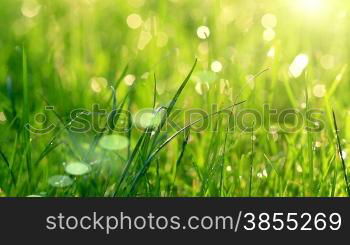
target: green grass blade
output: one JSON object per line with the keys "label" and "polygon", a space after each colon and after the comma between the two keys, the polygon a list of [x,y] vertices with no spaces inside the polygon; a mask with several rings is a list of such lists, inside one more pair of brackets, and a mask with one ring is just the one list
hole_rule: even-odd
{"label": "green grass blade", "polygon": [[5,154],[3,153],[1,149],[0,150],[0,155],[4,162],[10,174],[11,178],[12,184],[16,184],[16,179],[12,169],[10,163],[7,158]]}
{"label": "green grass blade", "polygon": [[31,143],[30,134],[29,130],[26,130],[26,125],[30,124],[29,123],[29,96],[28,79],[27,62],[27,58],[26,53],[24,48],[23,47],[22,54],[22,75],[23,97],[23,109],[22,113],[23,119],[23,129],[22,127],[23,133],[23,146],[25,150],[26,154],[25,155],[27,171],[28,180],[29,184],[31,181],[31,172],[32,174],[31,165]]}
{"label": "green grass blade", "polygon": [[133,192],[138,182],[142,176],[146,173],[149,166],[154,157],[158,154],[161,149],[162,149],[169,143],[177,136],[185,130],[186,130],[197,123],[202,121],[205,120],[210,117],[221,113],[226,110],[243,103],[246,101],[241,101],[241,102],[234,104],[223,109],[210,114],[191,123],[179,130],[166,140],[151,153],[149,157],[144,164],[141,169],[136,176],[131,186],[129,194]]}
{"label": "green grass blade", "polygon": [[339,155],[340,155],[342,166],[344,177],[345,182],[346,186],[346,190],[349,197],[350,197],[350,189],[348,181],[348,177],[347,175],[345,162],[343,154],[342,147],[340,141],[339,132],[336,119],[335,113],[333,110],[333,118],[334,126],[337,142]]}

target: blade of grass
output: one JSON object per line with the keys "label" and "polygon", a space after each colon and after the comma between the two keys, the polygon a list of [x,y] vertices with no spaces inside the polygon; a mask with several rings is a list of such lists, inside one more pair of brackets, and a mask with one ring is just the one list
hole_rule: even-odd
{"label": "blade of grass", "polygon": [[26,161],[27,172],[29,187],[30,190],[31,182],[31,178],[30,178],[32,170],[31,169],[31,150],[30,133],[29,131],[25,129],[25,126],[29,124],[29,102],[28,79],[27,62],[27,58],[26,53],[24,48],[23,47],[22,54],[22,75],[23,97],[23,112],[22,110],[23,116],[23,128],[22,126],[23,133],[24,149],[26,149],[26,153],[25,157]]}
{"label": "blade of grass", "polygon": [[[146,148],[150,149],[151,152],[155,147],[158,142],[158,137],[161,131],[161,130],[165,124],[167,118],[170,114],[176,103],[179,97],[189,80],[195,68],[197,63],[197,59],[195,59],[195,61],[190,71],[182,83],[170,102],[170,104],[166,107],[165,112],[161,119],[161,121],[157,128],[156,129],[152,134],[153,143],[147,144]],[[147,146],[150,145],[151,145],[151,147]],[[143,148],[142,146],[141,144],[141,148]],[[147,150],[148,149],[144,150],[147,151]],[[150,155],[152,154],[150,153],[149,153]]]}
{"label": "blade of grass", "polygon": [[[314,163],[313,155],[314,157],[313,150],[313,139],[310,130],[307,130],[307,147],[309,166],[309,171],[311,179],[311,190],[313,190],[314,172],[314,166],[313,161]],[[309,110],[309,103],[308,90],[306,85],[305,87],[305,94],[306,112],[310,111]],[[310,125],[308,124],[310,124],[309,120],[307,120],[307,126],[309,129]]]}
{"label": "blade of grass", "polygon": [[128,97],[129,93],[130,92],[127,93],[120,104],[118,108],[116,108],[116,99],[115,90],[116,89],[112,88],[113,97],[112,102],[112,112],[107,121],[105,126],[104,126],[103,130],[96,135],[91,143],[88,151],[85,157],[84,156],[84,161],[88,160],[95,150],[100,140],[107,130],[109,129],[109,133],[110,135],[113,131],[118,120],[120,116],[120,112],[121,112]]}
{"label": "blade of grass", "polygon": [[[221,171],[220,182],[220,196],[222,195],[223,179],[225,162],[226,146],[227,145],[228,133],[230,129],[231,120],[233,115],[233,111],[234,107],[232,107],[230,112],[228,124],[226,128],[226,132],[224,141],[222,161]],[[268,68],[267,68],[263,70],[254,75],[250,80],[251,81],[255,80],[258,77],[270,69]],[[234,101],[235,104],[239,98],[242,94],[245,89],[249,84],[248,82],[239,92],[236,97]]]}
{"label": "blade of grass", "polygon": [[[118,88],[121,83],[121,82],[127,73],[128,69],[129,69],[129,65],[127,64],[124,68],[121,74],[117,80],[116,81],[113,87],[115,90],[116,92]],[[108,102],[109,103],[113,98],[113,94],[112,94],[109,99]]]}
{"label": "blade of grass", "polygon": [[45,157],[52,151],[61,144],[64,142],[60,142],[56,143],[55,142],[60,134],[65,130],[67,130],[70,125],[81,115],[84,113],[82,112],[80,113],[79,113],[67,123],[65,124],[63,128],[62,128],[58,131],[55,134],[49,142],[45,147],[36,161],[35,160],[34,166],[37,166],[44,157]]}
{"label": "blade of grass", "polygon": [[117,195],[122,184],[127,175],[131,165],[137,153],[138,153],[141,146],[145,137],[146,137],[148,129],[146,129],[140,137],[137,143],[128,160],[123,171],[120,179],[117,185],[116,190],[113,196],[115,196]]}
{"label": "blade of grass", "polygon": [[241,101],[241,102],[234,104],[223,109],[210,114],[203,117],[187,125],[181,129],[179,130],[166,140],[152,152],[142,167],[142,168],[138,173],[134,179],[134,180],[131,186],[129,194],[134,191],[135,188],[138,182],[142,176],[146,173],[151,162],[161,149],[162,149],[169,143],[178,135],[185,130],[189,128],[195,124],[215,115],[219,114],[226,110],[243,103],[246,101]]}
{"label": "blade of grass", "polygon": [[16,103],[15,94],[13,90],[13,80],[11,76],[8,76],[6,80],[7,94],[10,99],[11,105],[11,111],[14,118],[15,118],[17,113],[16,110]]}
{"label": "blade of grass", "polygon": [[348,177],[347,175],[345,162],[343,154],[342,147],[340,141],[339,132],[336,119],[335,113],[336,112],[332,111],[333,117],[333,119],[335,131],[337,142],[339,155],[340,155],[342,166],[344,177],[345,182],[346,186],[346,190],[349,197],[350,197],[350,189],[348,181]]}
{"label": "blade of grass", "polygon": [[154,91],[153,102],[153,111],[155,108],[156,104],[157,90],[157,82],[156,75],[154,72],[154,89],[153,93]]}
{"label": "blade of grass", "polygon": [[254,130],[252,130],[251,137],[251,148],[250,165],[249,182],[249,197],[251,197],[252,185],[253,168],[254,156],[254,142],[253,138],[254,134]]}
{"label": "blade of grass", "polygon": [[180,154],[175,164],[175,171],[173,179],[170,190],[170,194],[172,194],[176,179],[179,167],[185,152],[188,142],[190,134],[190,130],[189,129],[185,131],[185,135],[184,139],[182,143]]}
{"label": "blade of grass", "polygon": [[334,165],[333,163],[335,159],[335,155],[333,154],[328,161],[328,165],[326,173],[324,175],[318,185],[317,189],[316,196],[320,193],[322,185],[323,185],[328,177],[328,176],[330,173],[333,165]]}
{"label": "blade of grass", "polygon": [[155,132],[153,138],[155,143],[155,140],[156,142],[158,136],[166,121],[167,117],[169,117],[169,116],[177,101],[179,97],[189,80],[195,68],[197,63],[197,59],[195,59],[195,61],[190,71],[184,80],[181,84],[179,88],[173,97],[170,103],[166,108],[166,112],[162,118],[160,123]]}
{"label": "blade of grass", "polygon": [[4,161],[7,168],[10,174],[12,183],[13,184],[15,185],[16,183],[16,179],[11,167],[11,166],[6,156],[0,148],[0,155],[3,160]]}

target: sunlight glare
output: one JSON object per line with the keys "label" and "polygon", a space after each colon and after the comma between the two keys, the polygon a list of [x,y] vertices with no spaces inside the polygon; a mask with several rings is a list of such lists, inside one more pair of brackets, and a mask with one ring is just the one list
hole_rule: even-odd
{"label": "sunlight glare", "polygon": [[297,0],[296,3],[296,4],[299,9],[309,13],[316,12],[318,12],[324,8],[324,0]]}
{"label": "sunlight glare", "polygon": [[289,70],[292,76],[296,78],[300,76],[308,64],[309,60],[307,55],[305,54],[300,54],[296,56],[292,63],[289,67]]}

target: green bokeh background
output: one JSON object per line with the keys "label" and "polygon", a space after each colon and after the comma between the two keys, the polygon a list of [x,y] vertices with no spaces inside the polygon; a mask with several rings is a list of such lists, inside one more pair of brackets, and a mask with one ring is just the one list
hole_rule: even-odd
{"label": "green bokeh background", "polygon": [[[208,112],[214,103],[220,108],[232,104],[233,98],[241,93],[240,100],[248,100],[239,108],[251,108],[262,112],[264,103],[278,110],[294,108],[304,113],[306,100],[305,91],[309,91],[307,107],[320,109],[325,112],[321,117],[325,127],[322,131],[308,134],[303,128],[292,133],[257,129],[254,138],[254,161],[252,175],[252,196],[346,196],[344,175],[337,150],[331,114],[332,109],[336,111],[344,153],[348,151],[349,129],[349,70],[347,65],[350,57],[349,34],[349,3],[344,0],[306,0],[302,1],[282,0],[226,0],[161,0],[74,0],[0,0],[0,99],[0,149],[9,161],[18,183],[14,185],[4,161],[0,163],[0,189],[3,196],[23,196],[40,193],[44,196],[110,196],[128,157],[128,152],[106,152],[99,148],[90,162],[101,166],[90,175],[76,178],[73,186],[63,189],[50,187],[47,180],[51,176],[64,173],[63,162],[82,161],[96,132],[69,135],[66,131],[59,135],[58,140],[63,143],[48,154],[28,173],[24,163],[26,152],[23,134],[23,107],[29,109],[29,120],[32,125],[42,128],[49,122],[61,125],[57,115],[66,123],[71,111],[78,108],[91,109],[93,104],[99,104],[103,108],[110,109],[111,86],[123,73],[124,68],[128,66],[127,74],[135,76],[135,88],[127,105],[132,114],[153,104],[153,73],[157,78],[157,106],[167,105],[188,73],[197,57],[198,61],[195,71],[176,105],[183,109],[200,108]],[[219,117],[213,123],[219,122],[219,132],[204,131],[192,134],[179,168],[175,171],[176,162],[181,152],[182,136],[178,137],[162,151],[133,195],[148,196],[247,196],[250,176],[251,137],[249,133],[236,132],[229,135],[225,155],[222,154],[227,123]],[[31,135],[31,161],[35,162],[55,134],[51,132],[44,135]],[[293,76],[289,70],[296,56],[306,54],[309,62],[299,77]],[[23,102],[23,82],[22,59],[23,49],[27,55],[29,103]],[[276,34],[271,40],[264,40],[264,26],[261,19],[268,14],[273,15],[277,21],[270,31]],[[127,18],[133,14],[139,15],[143,21],[137,29],[128,27]],[[130,88],[123,80],[117,91],[118,104]],[[210,34],[205,40],[198,37],[196,29],[201,26],[208,26]],[[134,147],[141,132],[134,130],[130,136],[130,146]],[[46,124],[39,124],[34,116],[44,111],[47,117]],[[211,70],[211,63],[218,60],[222,65],[222,71],[215,73]],[[46,105],[54,106],[56,114],[44,110]],[[320,85],[325,91],[320,97],[315,86]],[[266,69],[255,81],[248,78]],[[163,137],[168,137],[175,131],[170,129]],[[295,120],[289,118],[288,123],[293,124]],[[272,118],[272,126],[278,122]],[[176,181],[172,181],[176,171]]]}

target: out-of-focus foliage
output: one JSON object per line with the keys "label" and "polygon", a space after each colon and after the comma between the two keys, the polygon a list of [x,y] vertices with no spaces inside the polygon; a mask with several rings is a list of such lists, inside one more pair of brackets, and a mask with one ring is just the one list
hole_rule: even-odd
{"label": "out-of-focus foliage", "polygon": [[[310,108],[323,110],[320,119],[324,128],[319,132],[306,132],[305,125],[292,133],[280,131],[276,118],[272,116],[269,126],[257,128],[254,134],[233,131],[225,140],[227,120],[216,116],[210,123],[218,123],[219,132],[208,130],[192,132],[180,161],[184,138],[183,133],[158,154],[133,194],[148,196],[243,196],[248,195],[249,181],[253,181],[251,195],[262,196],[346,196],[344,180],[333,129],[331,109],[336,111],[345,158],[348,148],[349,132],[349,70],[347,65],[350,57],[350,2],[342,0],[191,0],[0,0],[0,149],[4,156],[0,158],[0,195],[24,196],[29,194],[84,196],[107,196],[115,192],[123,170],[141,134],[141,129],[122,134],[131,142],[123,142],[123,149],[115,142],[106,142],[119,150],[109,151],[97,144],[93,154],[88,153],[97,134],[93,129],[83,133],[70,133],[62,126],[69,121],[70,113],[77,109],[93,110],[93,105],[99,104],[102,109],[111,110],[111,88],[119,79],[121,83],[116,92],[116,105],[120,105],[128,90],[132,87],[124,106],[133,115],[141,109],[153,107],[154,73],[157,79],[156,107],[167,106],[197,57],[198,62],[194,72],[176,104],[179,109],[199,108],[210,113],[213,105],[222,108],[233,103],[236,96],[240,95],[239,100],[248,100],[239,107],[263,112],[264,104],[280,111],[291,107],[303,113]],[[41,129],[53,124],[57,127],[46,134],[30,134],[30,143],[23,138],[24,125],[23,108],[28,108],[30,125]],[[65,176],[65,165],[82,160],[93,167],[87,176]],[[136,174],[144,159],[140,156],[126,178],[126,183]],[[28,79],[28,101],[23,100],[23,78]],[[93,121],[89,114],[85,119],[102,128],[106,120]],[[48,152],[44,151],[53,138],[57,146]],[[27,58],[27,75],[23,71],[23,52]],[[164,139],[176,131],[170,128],[167,133],[161,132]],[[285,123],[295,124],[296,119],[290,116]],[[256,80],[251,77],[266,69]],[[54,110],[45,110],[46,105],[53,106]],[[250,179],[250,165],[253,161],[253,171]],[[187,120],[178,120],[182,127]],[[68,187],[56,188],[67,183]],[[140,124],[132,118],[131,123]],[[253,153],[251,147],[252,140],[254,145]],[[127,195],[120,190],[119,195]]]}

